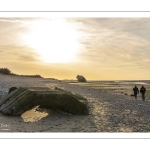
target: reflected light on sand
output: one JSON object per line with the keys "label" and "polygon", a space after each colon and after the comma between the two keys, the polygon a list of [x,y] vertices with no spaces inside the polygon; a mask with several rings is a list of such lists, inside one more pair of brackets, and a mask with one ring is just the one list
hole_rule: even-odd
{"label": "reflected light on sand", "polygon": [[27,111],[21,115],[21,116],[25,123],[26,122],[36,122],[49,115],[48,114],[47,112],[41,112],[36,110],[36,108],[34,108],[32,109]]}

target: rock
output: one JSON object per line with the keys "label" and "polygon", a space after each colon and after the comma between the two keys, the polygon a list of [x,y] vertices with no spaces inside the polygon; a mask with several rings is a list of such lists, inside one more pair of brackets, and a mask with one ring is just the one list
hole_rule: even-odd
{"label": "rock", "polygon": [[0,111],[5,114],[8,115],[20,115],[24,113],[26,111],[31,109],[36,106],[40,106],[40,108],[46,108],[53,109],[57,110],[58,109],[64,112],[80,115],[86,115],[88,114],[87,99],[86,99],[79,95],[72,94],[71,92],[63,90],[58,88],[52,89],[44,87],[21,87],[17,89],[8,94],[7,96],[1,99],[0,104]]}
{"label": "rock", "polygon": [[9,90],[8,94],[17,89],[17,87],[11,87]]}
{"label": "rock", "polygon": [[79,83],[80,82],[87,82],[85,78],[81,75],[77,75],[77,77],[76,77]]}

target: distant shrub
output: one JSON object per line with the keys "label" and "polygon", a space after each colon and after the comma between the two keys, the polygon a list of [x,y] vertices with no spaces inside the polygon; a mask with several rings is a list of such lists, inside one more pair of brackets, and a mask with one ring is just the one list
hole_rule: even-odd
{"label": "distant shrub", "polygon": [[43,78],[41,76],[36,74],[37,75],[22,75],[20,76],[26,77],[30,77],[39,78]]}
{"label": "distant shrub", "polygon": [[19,76],[30,77],[39,78],[43,78],[41,76],[36,74],[37,75],[20,75],[12,73],[8,68],[0,68],[0,74],[11,75]]}
{"label": "distant shrub", "polygon": [[8,75],[12,74],[11,71],[7,68],[0,68],[0,73],[3,74]]}

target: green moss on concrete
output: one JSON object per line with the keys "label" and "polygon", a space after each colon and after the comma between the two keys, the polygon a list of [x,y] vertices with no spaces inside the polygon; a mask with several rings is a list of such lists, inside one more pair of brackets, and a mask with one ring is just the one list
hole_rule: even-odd
{"label": "green moss on concrete", "polygon": [[5,100],[1,106],[4,104],[4,107],[0,107],[0,111],[6,114],[13,115],[20,115],[26,111],[34,107],[39,105],[41,108],[45,108],[58,109],[65,112],[73,114],[84,115],[88,114],[87,99],[79,95],[75,95],[68,91],[63,90],[58,88],[53,89],[42,87],[26,87],[22,88],[20,87],[17,91],[10,96],[8,95],[5,99]]}

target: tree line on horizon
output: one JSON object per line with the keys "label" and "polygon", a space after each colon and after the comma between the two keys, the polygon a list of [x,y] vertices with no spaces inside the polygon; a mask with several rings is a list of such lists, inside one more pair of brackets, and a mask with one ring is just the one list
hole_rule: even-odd
{"label": "tree line on horizon", "polygon": [[0,68],[0,74],[9,75],[23,76],[28,77],[32,77],[43,78],[41,76],[36,74],[37,75],[20,75],[12,73],[8,68]]}

